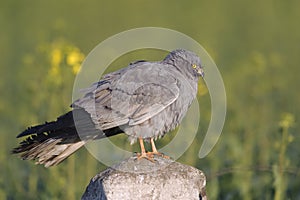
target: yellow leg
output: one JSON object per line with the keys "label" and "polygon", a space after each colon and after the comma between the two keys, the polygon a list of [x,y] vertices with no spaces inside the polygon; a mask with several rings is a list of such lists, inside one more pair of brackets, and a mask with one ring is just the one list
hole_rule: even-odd
{"label": "yellow leg", "polygon": [[144,155],[146,154],[146,151],[144,145],[143,138],[140,137],[139,140],[141,150],[141,154]]}
{"label": "yellow leg", "polygon": [[151,137],[150,141],[152,148],[152,153],[157,154],[159,153],[156,148],[154,141],[153,137],[152,139]]}
{"label": "yellow leg", "polygon": [[140,145],[141,149],[141,153],[139,154],[138,152],[137,158],[139,159],[144,158],[152,162],[154,162],[153,158],[153,154],[150,153],[152,152],[147,152],[147,154],[144,146],[143,138],[140,137],[139,140]]}
{"label": "yellow leg", "polygon": [[162,153],[158,152],[158,151],[155,145],[153,137],[152,139],[151,137],[150,141],[152,148],[152,152],[149,153],[154,154],[160,156],[164,158],[170,159],[170,157],[165,155]]}
{"label": "yellow leg", "polygon": [[151,148],[152,146],[152,152],[146,152],[144,144],[143,138],[139,137],[139,141],[141,150],[141,153],[138,153],[137,157],[139,158],[137,159],[145,158],[150,161],[154,162],[154,155],[157,155],[162,157],[165,158],[169,159],[170,158],[169,156],[165,156],[165,155],[159,152],[158,151],[155,145],[154,140],[153,138],[150,138]]}

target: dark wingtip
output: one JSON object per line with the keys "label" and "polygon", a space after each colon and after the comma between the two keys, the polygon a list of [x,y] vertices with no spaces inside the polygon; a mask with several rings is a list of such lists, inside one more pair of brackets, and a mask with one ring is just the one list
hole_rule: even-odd
{"label": "dark wingtip", "polygon": [[48,124],[50,123],[46,122],[44,123],[46,124],[43,124],[35,126],[29,127],[24,131],[15,137],[18,138],[26,136],[37,133],[39,129],[43,127]]}
{"label": "dark wingtip", "polygon": [[27,136],[34,133],[36,131],[32,130],[34,127],[30,127],[28,128],[24,131],[16,136],[16,138],[18,138],[22,137]]}
{"label": "dark wingtip", "polygon": [[27,129],[26,131],[24,131],[16,136],[16,138],[19,138],[30,134],[27,133]]}
{"label": "dark wingtip", "polygon": [[42,132],[46,131],[48,130],[43,130],[44,128],[49,126],[50,125],[54,124],[56,122],[48,122],[46,120],[44,124],[42,124],[38,125],[29,127],[24,131],[15,137],[18,138],[34,134],[38,134]]}

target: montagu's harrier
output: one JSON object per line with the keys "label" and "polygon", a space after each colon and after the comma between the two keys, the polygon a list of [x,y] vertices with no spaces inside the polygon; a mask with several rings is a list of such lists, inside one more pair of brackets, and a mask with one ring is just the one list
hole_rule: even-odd
{"label": "montagu's harrier", "polygon": [[[27,137],[19,146],[13,149],[13,153],[20,154],[22,159],[35,160],[37,164],[43,164],[47,167],[58,164],[81,147],[88,141],[116,135],[122,133],[128,135],[131,143],[139,140],[141,148],[141,152],[138,157],[152,158],[154,154],[160,154],[157,150],[154,143],[154,139],[161,137],[168,132],[174,129],[179,125],[186,113],[189,107],[196,96],[199,77],[204,76],[199,57],[194,53],[180,48],[169,53],[162,61],[154,62],[140,61],[134,62],[122,69],[105,75],[99,82],[95,83],[89,88],[85,89],[83,97],[73,102],[71,111],[59,117],[54,121],[31,127],[30,127],[16,137]],[[150,141],[152,148],[152,152],[146,152],[144,146],[143,140]]]}

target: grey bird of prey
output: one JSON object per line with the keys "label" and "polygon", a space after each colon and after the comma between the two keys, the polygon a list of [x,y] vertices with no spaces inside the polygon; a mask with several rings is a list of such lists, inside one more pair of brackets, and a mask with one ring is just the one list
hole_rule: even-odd
{"label": "grey bird of prey", "polygon": [[[138,61],[131,63],[126,67],[114,72],[104,75],[101,80],[93,84],[91,87],[84,90],[83,97],[73,102],[71,111],[59,117],[54,121],[31,127],[30,127],[16,137],[22,137],[27,136],[27,138],[21,142],[19,146],[13,149],[12,153],[19,154],[23,160],[36,160],[36,164],[42,164],[46,167],[57,165],[89,141],[124,133],[129,136],[129,140],[132,144],[139,139],[142,153],[138,154],[139,158],[150,158],[155,154],[161,155],[155,147],[154,140],[163,136],[168,132],[174,129],[179,125],[196,96],[199,77],[203,77],[204,73],[201,64],[200,59],[195,53],[182,49],[178,49],[171,52],[161,61],[154,62]],[[152,152],[146,152],[144,145],[144,140],[149,141],[152,147]]]}

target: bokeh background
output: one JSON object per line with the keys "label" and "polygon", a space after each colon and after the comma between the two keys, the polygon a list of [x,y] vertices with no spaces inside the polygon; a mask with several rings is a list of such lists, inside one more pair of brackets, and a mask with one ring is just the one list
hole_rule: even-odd
{"label": "bokeh background", "polygon": [[[178,161],[198,168],[204,171],[207,177],[207,192],[210,199],[300,199],[300,181],[299,174],[300,158],[298,121],[300,116],[299,72],[300,50],[299,1],[260,0],[242,1],[235,0],[195,1],[154,0],[102,1],[94,0],[88,1],[68,0],[39,1],[35,0],[21,1],[13,0],[7,1],[1,0],[0,13],[0,72],[1,76],[0,85],[1,96],[0,103],[0,199],[80,199],[91,177],[106,167],[93,158],[84,148],[58,166],[47,169],[28,161],[22,161],[9,153],[20,141],[14,137],[28,126],[54,119],[59,115],[67,111],[72,100],[72,91],[74,79],[83,59],[98,43],[115,34],[135,27],[154,26],[168,28],[183,32],[196,40],[205,48],[215,61],[223,77],[227,95],[227,117],[221,137],[211,153],[201,160],[197,157],[210,118],[209,105],[209,95],[205,90],[205,85],[200,82],[199,103],[202,109],[199,133],[191,146]],[[131,60],[146,59],[161,60],[167,52],[147,50],[125,55],[112,64],[111,70],[126,66]],[[118,136],[112,139],[115,143],[133,151],[138,150],[137,145],[130,147],[124,136]],[[169,134],[157,144],[160,147],[164,146],[173,135]]]}

